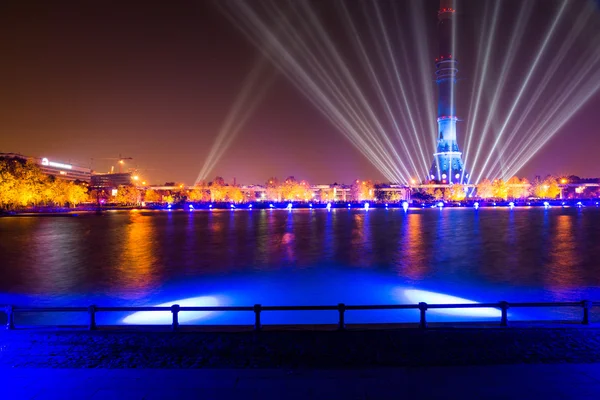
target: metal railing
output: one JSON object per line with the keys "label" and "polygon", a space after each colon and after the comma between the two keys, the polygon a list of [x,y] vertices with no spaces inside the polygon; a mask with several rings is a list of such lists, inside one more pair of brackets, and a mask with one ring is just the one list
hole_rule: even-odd
{"label": "metal railing", "polygon": [[175,304],[171,306],[155,307],[100,307],[93,305],[86,307],[25,307],[10,305],[3,307],[7,317],[6,328],[10,330],[15,329],[15,314],[20,313],[84,312],[88,314],[88,330],[97,330],[96,314],[100,312],[149,312],[170,311],[172,315],[171,329],[176,332],[179,328],[179,312],[207,311],[212,312],[254,312],[254,329],[259,332],[262,328],[261,319],[261,313],[272,311],[338,311],[338,330],[345,330],[345,311],[364,310],[413,310],[417,309],[421,312],[418,327],[426,330],[427,326],[426,312],[430,309],[459,309],[482,308],[493,308],[501,310],[500,326],[508,327],[508,308],[558,308],[571,307],[583,309],[582,325],[590,325],[590,308],[600,306],[600,302],[584,300],[576,302],[521,302],[511,303],[504,301],[493,303],[447,304],[428,304],[423,302],[416,304],[370,305],[347,305],[343,303],[329,306],[324,305],[310,306],[263,306],[259,304],[252,306],[182,306]]}

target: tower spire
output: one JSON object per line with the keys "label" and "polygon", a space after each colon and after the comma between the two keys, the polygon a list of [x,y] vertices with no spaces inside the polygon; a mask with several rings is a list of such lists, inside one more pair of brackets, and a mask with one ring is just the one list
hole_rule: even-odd
{"label": "tower spire", "polygon": [[456,78],[458,71],[458,64],[453,53],[453,28],[455,12],[453,0],[440,0],[440,8],[438,12],[438,55],[435,60],[436,70],[436,81],[438,88],[438,134],[437,149],[431,169],[429,179],[435,181],[446,184],[455,183],[464,183],[469,180],[463,168],[462,154],[458,148],[456,127],[458,119],[455,108],[455,96]]}

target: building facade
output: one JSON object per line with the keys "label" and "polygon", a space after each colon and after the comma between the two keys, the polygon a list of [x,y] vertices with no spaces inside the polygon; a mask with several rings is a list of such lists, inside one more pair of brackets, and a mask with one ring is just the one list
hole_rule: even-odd
{"label": "building facade", "polygon": [[43,173],[67,180],[84,182],[89,183],[92,175],[91,169],[70,164],[52,161],[45,157],[34,159],[39,166]]}
{"label": "building facade", "polygon": [[119,186],[132,184],[132,173],[108,173],[106,174],[95,174],[91,176],[91,186],[98,188],[115,188]]}

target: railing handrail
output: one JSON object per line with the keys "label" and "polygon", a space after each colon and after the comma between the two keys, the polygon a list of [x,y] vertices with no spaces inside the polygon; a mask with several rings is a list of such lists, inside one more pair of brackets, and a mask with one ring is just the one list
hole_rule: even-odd
{"label": "railing handrail", "polygon": [[7,315],[6,329],[15,329],[14,318],[15,313],[56,312],[87,312],[89,316],[89,330],[97,329],[95,317],[97,312],[141,312],[170,311],[173,315],[172,326],[173,330],[177,330],[179,326],[178,317],[179,312],[196,311],[221,311],[225,312],[234,311],[255,312],[255,329],[259,331],[261,327],[260,318],[261,312],[266,311],[339,311],[338,329],[342,330],[345,326],[344,313],[349,310],[404,310],[411,309],[420,310],[420,318],[419,325],[422,329],[427,327],[426,318],[426,310],[431,309],[496,308],[501,310],[501,326],[508,326],[508,308],[568,307],[583,307],[583,317],[582,324],[589,325],[589,311],[592,307],[600,306],[600,301],[584,301],[558,302],[510,302],[502,301],[495,303],[467,303],[445,304],[428,304],[423,302],[416,304],[347,305],[342,303],[334,305],[272,306],[265,306],[258,304],[251,306],[182,306],[175,304],[168,306],[115,306],[101,307],[94,305],[86,307],[61,306],[55,307],[39,307],[6,305],[0,307]]}

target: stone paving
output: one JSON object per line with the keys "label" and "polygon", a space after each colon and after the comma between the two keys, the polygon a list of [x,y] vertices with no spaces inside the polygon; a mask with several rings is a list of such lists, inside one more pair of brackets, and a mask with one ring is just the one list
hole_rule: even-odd
{"label": "stone paving", "polygon": [[325,368],[333,369],[338,368],[505,364],[524,363],[555,363],[559,362],[582,363],[600,362],[600,328],[591,326],[584,328],[546,328],[432,329],[425,331],[417,329],[334,331],[290,331],[242,332],[187,332],[39,331],[26,330],[0,331],[0,367],[57,368]]}
{"label": "stone paving", "polygon": [[600,399],[600,364],[517,364],[509,365],[360,369],[311,370],[233,369],[54,369],[24,368],[0,369],[0,398],[5,400],[114,399],[143,400],[162,399],[290,399],[450,399]]}
{"label": "stone paving", "polygon": [[430,399],[600,399],[600,329],[593,327],[513,328],[504,329],[407,329],[336,332],[310,331],[240,332],[196,332],[34,331],[30,330],[0,331],[0,400],[25,399],[254,399]]}

